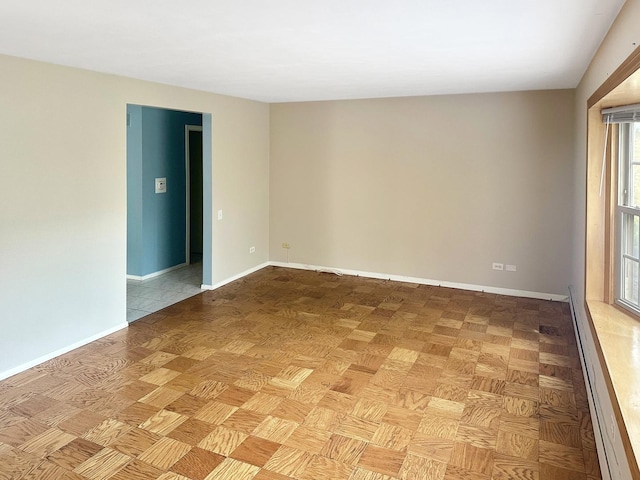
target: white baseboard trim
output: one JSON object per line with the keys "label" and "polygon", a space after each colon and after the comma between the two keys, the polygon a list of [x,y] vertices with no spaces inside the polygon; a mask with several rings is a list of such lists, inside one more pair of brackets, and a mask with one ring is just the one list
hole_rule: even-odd
{"label": "white baseboard trim", "polygon": [[452,282],[390,274],[363,271],[296,263],[276,262],[268,262],[269,265],[278,267],[311,270],[342,275],[360,276],[368,278],[372,278],[427,285],[490,293],[508,296],[567,302],[569,296],[554,294],[528,291],[498,287],[487,286]]}
{"label": "white baseboard trim", "polygon": [[[567,295],[562,295],[496,287],[460,283],[406,276],[337,268],[305,264],[268,261],[217,283],[213,285],[201,285],[202,290],[214,290],[257,271],[269,266],[307,270],[345,275],[357,276],[411,283],[474,291],[478,291],[502,295],[566,302],[570,299]],[[10,369],[0,372],[0,381],[61,355],[99,339],[129,326],[129,322],[123,322],[111,328],[50,353]],[[150,275],[155,276],[186,265],[184,264]]]}
{"label": "white baseboard trim", "polygon": [[180,264],[155,272],[143,276],[131,275],[127,274],[127,279],[141,281],[150,279],[164,274],[177,269],[182,268],[188,265],[188,263],[184,263]]}
{"label": "white baseboard trim", "polygon": [[266,262],[251,268],[229,278],[221,281],[213,285],[202,284],[200,289],[207,290],[214,290],[234,281],[242,278],[250,274],[260,270],[268,266],[270,266],[270,262]]}
{"label": "white baseboard trim", "polygon": [[129,326],[128,322],[123,322],[111,328],[81,340],[50,353],[37,358],[13,368],[0,372],[0,380],[3,380],[26,370],[40,364],[78,348]]}

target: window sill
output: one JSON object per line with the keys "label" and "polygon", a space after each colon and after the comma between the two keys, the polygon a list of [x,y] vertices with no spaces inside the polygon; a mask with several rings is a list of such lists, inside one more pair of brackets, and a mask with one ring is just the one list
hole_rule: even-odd
{"label": "window sill", "polygon": [[618,426],[620,430],[620,436],[630,464],[631,472],[638,472],[638,465],[640,458],[640,322],[614,306],[601,302],[591,300],[586,302],[592,329],[605,376],[608,376],[607,385],[614,404],[614,410],[618,410]]}

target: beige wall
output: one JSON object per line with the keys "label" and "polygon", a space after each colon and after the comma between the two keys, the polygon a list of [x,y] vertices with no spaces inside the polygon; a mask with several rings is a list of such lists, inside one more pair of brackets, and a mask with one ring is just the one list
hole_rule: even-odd
{"label": "beige wall", "polygon": [[[212,113],[213,173],[213,211],[224,209],[224,220],[213,224],[213,284],[268,261],[269,150],[269,108],[266,104],[8,57],[0,56],[0,326],[0,375],[25,363],[123,324],[126,314],[126,103]],[[248,254],[251,245],[256,245],[256,254]]]}
{"label": "beige wall", "polygon": [[[320,102],[271,105],[271,173],[270,260],[285,261],[287,252],[280,247],[283,242],[290,242],[289,258],[291,262],[521,290],[566,295],[570,277],[571,247],[573,115],[573,90]],[[497,272],[491,269],[492,261],[517,265],[518,272]]]}

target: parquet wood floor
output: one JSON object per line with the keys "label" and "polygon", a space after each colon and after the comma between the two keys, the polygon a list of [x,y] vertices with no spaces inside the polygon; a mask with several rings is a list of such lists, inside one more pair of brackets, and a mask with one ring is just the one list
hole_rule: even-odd
{"label": "parquet wood floor", "polygon": [[454,479],[517,480],[599,479],[599,468],[585,390],[567,304],[386,281],[269,267],[213,292],[205,292],[132,324],[129,328],[0,382],[0,479],[235,480],[331,479],[336,480]]}

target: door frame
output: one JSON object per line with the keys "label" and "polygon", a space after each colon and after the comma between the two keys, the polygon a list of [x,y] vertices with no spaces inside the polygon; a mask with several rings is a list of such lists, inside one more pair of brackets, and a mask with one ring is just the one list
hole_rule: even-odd
{"label": "door frame", "polygon": [[[186,232],[185,237],[185,256],[186,264],[190,265],[190,255],[191,251],[190,247],[191,233],[191,217],[190,213],[191,205],[190,176],[190,152],[189,133],[193,131],[198,132],[202,134],[203,130],[202,126],[194,125],[185,125],[185,171],[186,175],[185,179],[186,187],[185,189],[186,193],[186,224],[185,228]],[[203,175],[203,194],[204,192],[204,173]],[[204,162],[204,151],[202,157]],[[204,195],[203,197],[203,204],[204,202]],[[204,227],[203,229],[203,235],[204,233]]]}
{"label": "door frame", "polygon": [[[213,199],[213,115],[209,112],[197,109],[193,110],[186,108],[175,107],[171,108],[165,105],[151,104],[147,104],[143,102],[128,101],[124,103],[124,111],[127,112],[127,106],[133,106],[169,109],[197,113],[202,114],[203,186],[203,263],[202,283],[201,287],[204,289],[211,289],[213,285],[213,224],[212,226]],[[125,234],[124,243],[127,244],[128,227],[125,222]],[[125,169],[128,164],[128,151],[125,155]],[[128,220],[128,203],[130,199],[125,195],[127,206],[127,222]],[[125,272],[128,271],[125,264]],[[129,254],[127,247],[127,255]]]}

